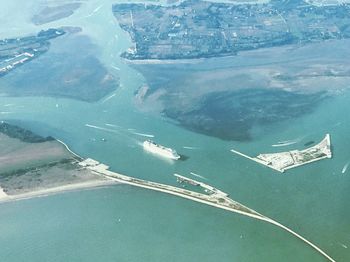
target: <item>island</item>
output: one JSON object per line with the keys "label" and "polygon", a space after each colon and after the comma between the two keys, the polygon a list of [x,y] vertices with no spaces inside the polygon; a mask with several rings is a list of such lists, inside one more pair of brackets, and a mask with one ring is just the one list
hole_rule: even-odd
{"label": "island", "polygon": [[283,152],[275,153],[268,153],[260,154],[256,157],[250,157],[244,154],[233,149],[230,151],[247,158],[271,168],[280,172],[285,172],[286,170],[317,161],[327,158],[332,158],[330,134],[326,134],[325,138],[318,144],[303,150],[295,150]]}
{"label": "island", "polygon": [[0,78],[20,66],[38,57],[49,50],[50,44],[49,40],[64,35],[65,31],[61,29],[50,29],[41,31],[35,36],[28,36],[20,38],[15,38],[0,40]]}
{"label": "island", "polygon": [[196,0],[189,0],[173,5],[161,5],[134,3],[122,3],[113,5],[113,12],[122,29],[128,32],[134,44],[128,51],[123,53],[122,57],[130,60],[165,59],[187,59],[236,55],[240,51],[294,44],[302,44],[333,39],[342,39],[350,37],[350,4],[326,5],[313,5],[303,0],[272,0],[267,3],[260,4],[252,3],[218,3]]}

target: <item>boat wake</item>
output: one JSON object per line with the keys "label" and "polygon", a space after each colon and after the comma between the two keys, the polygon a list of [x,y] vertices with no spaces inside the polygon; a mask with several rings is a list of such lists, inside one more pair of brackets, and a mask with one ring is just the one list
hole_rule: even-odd
{"label": "boat wake", "polygon": [[350,164],[350,160],[349,162],[347,162],[344,166],[342,170],[342,174],[344,174],[347,170]]}
{"label": "boat wake", "polygon": [[96,129],[105,131],[113,133],[115,133],[119,134],[119,132],[115,130],[107,128],[97,126],[88,124],[85,124],[86,127],[88,127]]}
{"label": "boat wake", "polygon": [[104,5],[101,5],[99,6],[93,10],[93,13],[95,13],[99,11],[103,6]]}
{"label": "boat wake", "polygon": [[299,139],[289,140],[281,141],[277,142],[277,144],[270,145],[273,147],[282,147],[292,145],[297,143],[301,141],[302,138],[297,138]]}
{"label": "boat wake", "polygon": [[111,67],[115,69],[116,70],[120,71],[120,68],[112,65]]}
{"label": "boat wake", "polygon": [[85,16],[86,17],[91,17],[92,16],[100,10],[103,6],[104,5],[101,5],[99,6],[92,11],[89,15]]}
{"label": "boat wake", "polygon": [[[103,127],[89,124],[85,124],[85,126],[91,128],[95,129],[100,130],[111,133],[118,134],[118,137],[121,137],[125,139],[130,140],[136,143],[137,144],[141,144],[141,142],[130,135],[131,134],[122,129],[123,128],[114,124],[110,124],[106,123],[105,125],[109,127],[119,128],[119,130]],[[93,141],[96,141],[96,139],[93,139]]]}
{"label": "boat wake", "polygon": [[151,138],[154,138],[155,136],[151,134],[140,133],[136,132],[130,132],[135,135]]}
{"label": "boat wake", "polygon": [[343,248],[347,249],[348,248],[345,244],[341,243],[339,243]]}
{"label": "boat wake", "polygon": [[120,127],[118,125],[106,123],[105,125],[111,127],[118,127],[116,128]]}
{"label": "boat wake", "polygon": [[182,147],[185,149],[193,150],[198,149],[197,147],[185,146]]}
{"label": "boat wake", "polygon": [[209,180],[208,179],[204,177],[193,172],[190,172],[191,175],[205,180]]}
{"label": "boat wake", "polygon": [[105,103],[106,102],[115,96],[116,96],[116,93],[113,94],[109,96],[103,100],[102,99],[102,103]]}

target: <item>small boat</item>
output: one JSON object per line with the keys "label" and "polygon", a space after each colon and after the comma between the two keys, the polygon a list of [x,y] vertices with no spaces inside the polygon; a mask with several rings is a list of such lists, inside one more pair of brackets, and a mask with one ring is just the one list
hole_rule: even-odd
{"label": "small boat", "polygon": [[349,162],[345,164],[342,170],[342,174],[344,174],[347,170],[350,163],[350,162]]}

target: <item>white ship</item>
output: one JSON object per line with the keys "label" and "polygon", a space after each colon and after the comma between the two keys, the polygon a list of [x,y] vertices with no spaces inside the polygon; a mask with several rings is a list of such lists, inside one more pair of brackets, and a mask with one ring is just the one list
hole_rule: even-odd
{"label": "white ship", "polygon": [[147,140],[143,142],[143,148],[148,151],[170,159],[176,160],[180,159],[180,157],[175,150],[165,147],[154,142],[150,140]]}

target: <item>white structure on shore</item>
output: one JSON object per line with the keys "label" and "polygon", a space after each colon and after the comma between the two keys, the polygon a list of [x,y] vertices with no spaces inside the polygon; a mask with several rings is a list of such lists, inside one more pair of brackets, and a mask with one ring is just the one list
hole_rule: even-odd
{"label": "white structure on shore", "polygon": [[302,150],[295,150],[283,152],[275,153],[268,153],[260,154],[256,157],[250,157],[244,154],[232,149],[231,152],[235,153],[271,168],[276,170],[280,172],[284,172],[285,170],[289,169],[310,163],[326,158],[332,158],[330,134],[326,134],[325,138],[318,144],[312,147]]}

